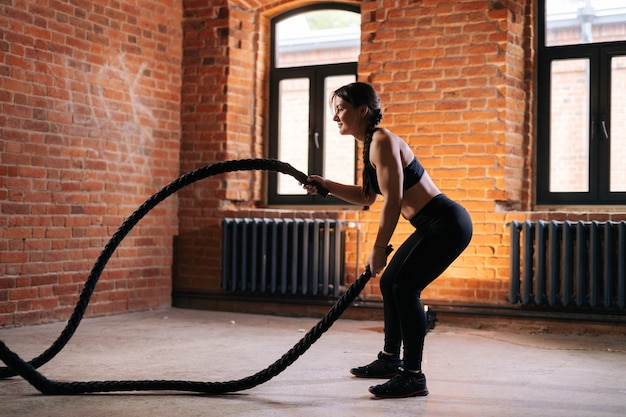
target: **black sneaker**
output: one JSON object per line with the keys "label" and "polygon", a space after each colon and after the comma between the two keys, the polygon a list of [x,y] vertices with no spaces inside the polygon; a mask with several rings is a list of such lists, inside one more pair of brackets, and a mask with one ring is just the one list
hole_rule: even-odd
{"label": "black sneaker", "polygon": [[353,368],[349,372],[357,377],[364,378],[390,378],[398,373],[399,369],[402,365],[402,361],[398,358],[387,355],[380,351],[376,360],[369,364],[364,366]]}
{"label": "black sneaker", "polygon": [[423,373],[414,373],[403,370],[400,370],[400,372],[388,381],[382,384],[369,387],[369,392],[375,396],[381,398],[401,398],[417,396],[425,396],[429,394],[426,385],[426,379]]}

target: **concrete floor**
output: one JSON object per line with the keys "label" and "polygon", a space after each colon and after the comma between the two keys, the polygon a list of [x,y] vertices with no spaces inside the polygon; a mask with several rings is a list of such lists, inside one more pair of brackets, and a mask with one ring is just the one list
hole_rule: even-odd
{"label": "concrete floor", "polygon": [[[221,416],[368,416],[526,416],[626,416],[626,338],[617,336],[566,336],[467,329],[440,324],[426,339],[424,371],[428,381],[430,396],[391,400],[375,400],[366,389],[377,381],[352,378],[347,369],[372,361],[383,343],[381,322],[341,319],[295,363],[269,382],[246,391],[216,396],[177,392],[145,392],[90,394],[74,396],[45,396],[19,377],[0,380],[0,416]],[[292,318],[180,309],[165,309],[107,317],[84,319],[73,338],[57,357],[39,369],[48,378],[65,381],[168,379],[199,381],[227,381],[251,375],[271,364],[294,345],[318,320],[307,318]],[[66,323],[56,323],[29,327],[0,329],[0,339],[26,360],[38,355],[58,337]]]}

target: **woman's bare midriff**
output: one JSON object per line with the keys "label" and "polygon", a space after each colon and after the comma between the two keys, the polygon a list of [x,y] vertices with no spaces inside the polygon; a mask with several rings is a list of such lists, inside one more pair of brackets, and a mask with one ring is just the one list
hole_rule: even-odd
{"label": "woman's bare midriff", "polygon": [[430,177],[427,172],[425,172],[419,182],[404,192],[403,200],[401,209],[401,213],[404,218],[408,220],[412,219],[422,208],[436,196],[441,193]]}

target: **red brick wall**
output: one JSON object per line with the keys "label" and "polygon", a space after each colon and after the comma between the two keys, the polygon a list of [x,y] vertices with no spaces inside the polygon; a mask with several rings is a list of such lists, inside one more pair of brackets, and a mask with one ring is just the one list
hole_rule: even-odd
{"label": "red brick wall", "polygon": [[[102,0],[98,1],[55,0],[48,2],[32,2],[9,0],[0,5],[0,325],[27,324],[64,319],[69,316],[92,266],[106,243],[125,218],[152,194],[177,176],[179,171],[180,98],[182,46],[182,1],[164,0],[147,2]],[[177,199],[173,196],[146,216],[121,244],[101,276],[87,314],[103,314],[169,305],[171,296],[172,236],[177,232]]]}
{"label": "red brick wall", "polygon": [[[361,1],[362,42],[358,78],[373,84],[379,92],[384,106],[384,124],[403,136],[412,146],[434,179],[447,194],[460,201],[471,211],[475,224],[475,237],[467,251],[425,295],[438,300],[487,303],[503,303],[508,275],[508,250],[506,239],[507,210],[529,206],[529,107],[526,103],[530,99],[528,73],[532,51],[528,24],[530,7],[522,2],[446,2],[431,0],[422,2],[402,1]],[[267,1],[255,11],[255,4],[240,11],[237,0],[209,8],[191,7],[186,11],[183,109],[183,160],[191,168],[201,164],[227,159],[264,156],[266,94],[269,20],[280,12],[310,3],[303,1]],[[235,174],[223,179],[210,180],[181,197],[181,225],[174,282],[175,291],[219,292],[220,256],[221,251],[219,223],[225,214],[276,216],[294,216],[293,212],[264,210],[263,183],[257,176]],[[362,242],[373,241],[380,212],[380,202],[367,211],[332,211],[304,212],[304,216],[349,218],[358,222],[365,235]],[[357,247],[356,237],[349,237],[347,252],[349,261],[362,264],[370,247],[361,244],[360,259],[356,259]],[[403,220],[392,242],[397,246],[411,229]],[[202,103],[209,103],[216,112],[210,115],[196,111]],[[257,93],[254,99],[238,94],[241,85]],[[380,297],[374,282],[364,293],[368,297]],[[218,72],[218,81],[207,87],[209,74]],[[212,67],[219,59],[224,60],[228,71]],[[208,15],[221,18],[208,20],[201,18]]]}
{"label": "red brick wall", "polygon": [[[216,161],[265,156],[267,139],[269,19],[285,11],[315,2],[310,0],[118,1],[51,1],[49,7],[9,0],[0,4],[0,106],[0,188],[0,324],[33,323],[67,317],[95,259],[125,217],[155,191],[180,174]],[[473,241],[463,255],[423,295],[430,300],[496,305],[506,303],[509,254],[507,223],[514,219],[618,219],[626,216],[618,210],[557,207],[538,212],[533,203],[533,152],[535,116],[534,1],[528,0],[370,0],[349,2],[361,6],[363,31],[358,79],[372,83],[380,93],[385,113],[384,123],[407,140],[442,190],[468,207],[476,226]],[[316,210],[267,208],[264,172],[244,172],[211,177],[186,188],[145,218],[124,242],[105,271],[89,310],[93,315],[168,304],[171,286],[178,293],[219,293],[221,253],[220,222],[225,216],[302,217],[342,218],[360,224],[360,240],[350,231],[347,248],[349,281],[365,259],[377,227],[380,202],[368,210]],[[397,246],[411,230],[407,222],[401,221],[392,243]],[[365,297],[379,298],[376,280],[364,292]]]}
{"label": "red brick wall", "polygon": [[[474,237],[466,252],[423,295],[433,301],[498,305],[506,303],[509,274],[509,252],[508,221],[530,218],[618,218],[624,214],[602,212],[578,213],[576,208],[533,212],[533,160],[535,64],[533,1],[501,1],[379,0],[352,2],[361,6],[362,30],[358,79],[372,83],[380,94],[384,109],[384,124],[407,140],[442,190],[468,208],[474,221]],[[186,10],[185,27],[194,26],[193,34],[186,30],[185,50],[189,60],[184,63],[184,86],[195,94],[183,95],[183,103],[190,103],[183,127],[183,148],[190,152],[182,160],[193,163],[188,168],[224,159],[265,156],[267,62],[270,17],[310,3],[309,1],[246,2],[247,7],[235,0],[212,7],[211,15],[221,17],[211,21],[201,20],[205,9],[192,7]],[[174,290],[202,293],[219,292],[221,242],[219,223],[224,216],[329,217],[346,218],[359,224],[362,232],[357,260],[357,235],[348,235],[348,281],[354,278],[353,270],[364,262],[376,231],[381,206],[378,202],[368,211],[310,211],[274,210],[265,208],[262,176],[235,175],[209,181],[188,194],[189,199],[181,199],[181,230]],[[397,247],[412,229],[402,220],[392,241]],[[194,112],[198,103],[210,103],[217,112],[210,115]],[[218,72],[226,83],[206,88],[210,73]],[[376,280],[364,292],[365,297],[380,298]],[[240,95],[241,85],[256,93],[254,98]],[[220,58],[226,67],[223,71],[209,65]],[[219,43],[220,48],[206,48],[208,43]],[[208,118],[220,123],[200,123]],[[198,56],[213,55],[209,60]]]}
{"label": "red brick wall", "polygon": [[[377,86],[385,108],[385,123],[407,140],[442,191],[461,203],[469,210],[474,222],[474,237],[468,249],[437,281],[424,292],[424,297],[441,301],[488,303],[502,303],[506,288],[507,249],[503,237],[506,219],[504,213],[497,213],[499,207],[520,207],[523,193],[529,194],[520,180],[528,175],[523,164],[517,163],[524,150],[527,128],[524,124],[524,103],[527,97],[524,68],[525,52],[520,48],[524,41],[523,22],[525,10],[519,2],[455,2],[426,1],[418,3],[398,2],[392,7],[380,9],[380,2],[368,2],[362,6],[364,37],[372,41],[362,47],[359,76]],[[399,244],[411,230],[404,221],[393,239]],[[377,216],[368,216],[364,221],[370,223],[369,230],[376,231]],[[378,214],[375,207],[371,214]]]}

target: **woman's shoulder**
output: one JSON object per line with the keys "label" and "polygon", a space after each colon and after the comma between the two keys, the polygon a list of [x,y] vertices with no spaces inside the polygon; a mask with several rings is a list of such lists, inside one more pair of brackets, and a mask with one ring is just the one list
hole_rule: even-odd
{"label": "woman's shoulder", "polygon": [[374,129],[373,134],[373,138],[388,138],[396,140],[403,142],[404,140],[400,136],[389,129],[384,127],[378,127]]}
{"label": "woman's shoulder", "polygon": [[384,127],[377,127],[373,129],[373,133],[372,136],[373,138],[377,138],[393,136],[393,133],[388,129]]}
{"label": "woman's shoulder", "polygon": [[386,128],[379,127],[375,129],[372,135],[372,141],[381,144],[386,143],[384,142],[391,143],[400,140],[400,138],[392,132]]}
{"label": "woman's shoulder", "polygon": [[391,131],[385,128],[378,128],[374,132],[372,138],[372,142],[376,143],[376,145],[382,147],[389,146],[395,148],[402,149],[408,146],[404,140],[397,135]]}
{"label": "woman's shoulder", "polygon": [[402,138],[385,128],[380,128],[373,134],[372,140],[376,153],[381,152],[385,152],[384,149],[394,154],[399,155],[403,162],[403,165],[408,165],[415,157],[415,156],[411,148]]}

